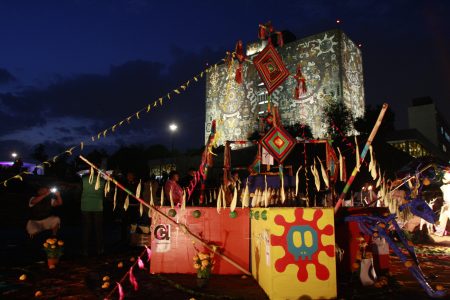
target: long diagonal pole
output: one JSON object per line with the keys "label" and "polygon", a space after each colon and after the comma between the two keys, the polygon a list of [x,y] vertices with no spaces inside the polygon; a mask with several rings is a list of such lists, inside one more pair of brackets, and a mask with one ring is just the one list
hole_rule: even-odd
{"label": "long diagonal pole", "polygon": [[[388,104],[384,103],[381,110],[379,115],[375,124],[361,153],[360,158],[361,166],[364,161],[365,157],[374,138],[379,128],[384,117],[386,111],[388,107]],[[339,197],[339,198],[335,206],[335,213],[338,211],[341,205],[357,174],[359,170],[358,169],[356,164],[355,167],[352,172],[352,173]]]}
{"label": "long diagonal pole", "polygon": [[99,168],[82,156],[80,155],[79,157],[90,166],[93,168],[103,176],[112,181],[115,185],[142,204],[148,208],[153,210],[170,222],[179,228],[184,233],[203,245],[203,246],[222,258],[222,259],[226,261],[248,276],[252,274],[242,267],[237,263],[225,255],[216,251],[216,249],[211,246],[203,240],[198,236],[191,232],[187,226],[183,224],[178,223],[172,219],[167,215],[154,206],[150,205],[143,200],[138,197],[132,192],[127,189],[113,178],[106,173],[100,170]]}

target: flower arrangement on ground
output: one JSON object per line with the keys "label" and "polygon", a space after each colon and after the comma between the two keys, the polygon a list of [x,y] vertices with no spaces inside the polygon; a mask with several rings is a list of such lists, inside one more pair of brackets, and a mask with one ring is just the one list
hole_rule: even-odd
{"label": "flower arrangement on ground", "polygon": [[46,252],[47,257],[48,261],[48,265],[50,269],[54,269],[59,259],[63,254],[63,250],[64,242],[55,238],[48,238],[43,244],[44,251]]}
{"label": "flower arrangement on ground", "polygon": [[210,278],[211,272],[213,270],[215,261],[214,260],[214,253],[210,253],[198,252],[197,253],[193,258],[194,263],[194,267],[197,271],[197,278],[208,279]]}

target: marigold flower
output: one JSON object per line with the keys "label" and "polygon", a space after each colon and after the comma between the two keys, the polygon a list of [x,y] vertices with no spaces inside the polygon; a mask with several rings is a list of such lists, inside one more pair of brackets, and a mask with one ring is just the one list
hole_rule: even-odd
{"label": "marigold flower", "polygon": [[63,246],[64,244],[65,243],[61,240],[56,243],[60,246]]}
{"label": "marigold flower", "polygon": [[51,245],[51,249],[55,249],[56,247],[56,245]]}
{"label": "marigold flower", "polygon": [[46,242],[42,244],[44,245],[43,246],[46,248],[48,248],[49,244]]}
{"label": "marigold flower", "polygon": [[196,263],[195,265],[194,263],[194,268],[197,269],[201,268],[200,267],[200,265]]}
{"label": "marigold flower", "polygon": [[201,263],[202,267],[207,267],[209,264],[208,260],[203,260]]}
{"label": "marigold flower", "polygon": [[54,245],[56,243],[55,239],[47,239],[47,243],[51,245]]}

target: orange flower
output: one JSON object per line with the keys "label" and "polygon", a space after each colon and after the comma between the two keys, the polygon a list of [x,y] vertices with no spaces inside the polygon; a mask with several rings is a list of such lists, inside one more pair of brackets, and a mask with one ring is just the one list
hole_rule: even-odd
{"label": "orange flower", "polygon": [[61,240],[60,240],[57,242],[58,246],[63,246],[64,244],[65,243]]}

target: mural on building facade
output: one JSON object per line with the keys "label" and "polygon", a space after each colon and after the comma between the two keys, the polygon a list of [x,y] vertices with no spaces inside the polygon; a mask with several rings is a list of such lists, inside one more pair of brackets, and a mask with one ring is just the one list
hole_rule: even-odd
{"label": "mural on building facade", "polygon": [[[314,137],[319,138],[325,136],[328,124],[323,123],[323,110],[329,101],[335,100],[343,101],[356,118],[364,114],[364,96],[361,52],[351,40],[340,30],[333,30],[292,42],[277,50],[290,73],[295,74],[297,64],[301,63],[304,76],[306,77],[308,90],[300,99],[294,99],[295,79],[291,76],[273,92],[270,98],[271,103],[278,105],[281,118],[284,125],[291,125],[297,123],[307,124],[311,127]],[[227,140],[244,140],[258,128],[258,116],[266,112],[268,99],[267,92],[254,66],[250,63],[245,63],[243,69],[244,82],[240,85],[235,82],[234,78],[237,62],[230,66],[220,65],[208,74],[206,88],[206,112],[205,139],[208,137],[212,120],[218,120],[219,146]],[[261,44],[256,43],[248,46],[248,53],[256,47],[262,48]]]}

